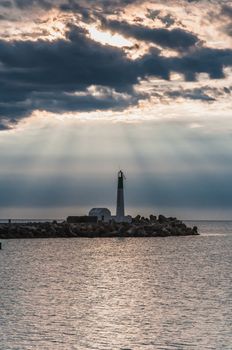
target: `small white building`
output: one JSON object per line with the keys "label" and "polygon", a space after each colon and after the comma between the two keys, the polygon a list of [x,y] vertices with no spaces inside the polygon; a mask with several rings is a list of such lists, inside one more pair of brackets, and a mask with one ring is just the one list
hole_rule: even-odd
{"label": "small white building", "polygon": [[108,222],[112,219],[111,213],[109,209],[107,208],[92,208],[89,212],[89,216],[97,216],[99,221]]}

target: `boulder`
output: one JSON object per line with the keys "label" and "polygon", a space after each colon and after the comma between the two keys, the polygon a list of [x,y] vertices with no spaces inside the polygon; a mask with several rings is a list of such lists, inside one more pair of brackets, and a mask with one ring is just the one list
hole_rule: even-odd
{"label": "boulder", "polygon": [[167,218],[163,215],[159,215],[158,220],[158,222],[162,224],[163,223],[167,222]]}
{"label": "boulder", "polygon": [[197,226],[194,226],[192,230],[194,234],[198,234],[198,230]]}
{"label": "boulder", "polygon": [[157,217],[156,216],[151,214],[149,217],[150,218],[150,222],[153,223],[157,221]]}

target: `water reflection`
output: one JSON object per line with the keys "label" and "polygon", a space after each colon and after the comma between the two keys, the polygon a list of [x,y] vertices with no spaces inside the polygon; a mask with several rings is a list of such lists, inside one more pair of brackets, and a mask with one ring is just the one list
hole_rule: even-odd
{"label": "water reflection", "polygon": [[15,240],[4,242],[4,248],[0,255],[0,285],[1,289],[0,304],[1,312],[0,319],[1,325],[0,332],[1,348],[10,350],[47,349],[109,350],[116,349],[146,350],[163,349],[230,349],[232,340],[231,333],[231,276],[230,271],[232,259],[231,251],[232,235],[220,237],[153,238],[123,239],[85,239]]}

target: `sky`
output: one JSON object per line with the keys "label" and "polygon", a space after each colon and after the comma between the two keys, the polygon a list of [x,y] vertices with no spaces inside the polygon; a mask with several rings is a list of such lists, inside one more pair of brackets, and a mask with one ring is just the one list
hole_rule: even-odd
{"label": "sky", "polygon": [[232,219],[232,0],[139,0],[0,0],[0,218],[64,218],[68,215],[86,214],[93,206],[108,207],[115,214],[117,171],[122,168],[126,176],[125,197],[127,214],[136,215],[162,214],[187,219]]}

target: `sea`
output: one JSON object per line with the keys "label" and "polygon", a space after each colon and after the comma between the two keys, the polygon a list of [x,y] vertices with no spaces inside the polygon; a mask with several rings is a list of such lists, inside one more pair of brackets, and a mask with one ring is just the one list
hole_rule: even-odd
{"label": "sea", "polygon": [[232,222],[200,221],[202,222],[188,222],[189,225],[197,225],[201,236],[153,238],[79,238],[3,240],[0,255],[0,350],[130,350],[215,350],[232,350]]}

